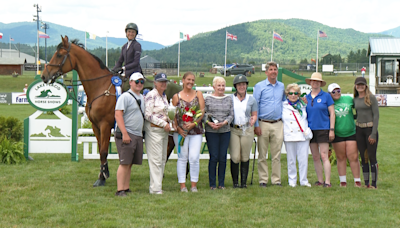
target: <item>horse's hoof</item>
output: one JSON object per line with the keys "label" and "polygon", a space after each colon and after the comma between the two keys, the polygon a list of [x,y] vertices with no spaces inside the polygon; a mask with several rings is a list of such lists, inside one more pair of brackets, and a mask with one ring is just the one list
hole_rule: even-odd
{"label": "horse's hoof", "polygon": [[105,186],[105,184],[106,180],[104,180],[98,179],[93,185],[93,187]]}

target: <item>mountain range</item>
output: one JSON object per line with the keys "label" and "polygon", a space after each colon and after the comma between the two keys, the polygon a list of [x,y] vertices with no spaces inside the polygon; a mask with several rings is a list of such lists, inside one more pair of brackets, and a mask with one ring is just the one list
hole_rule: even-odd
{"label": "mountain range", "polygon": [[[37,22],[20,22],[5,24],[0,22],[0,32],[3,33],[3,38],[0,42],[8,43],[9,36],[14,39],[15,43],[20,43],[24,44],[35,45],[37,42],[36,34],[37,30]],[[71,39],[79,39],[83,44],[85,39],[85,31],[76,30],[76,29],[48,22],[49,29],[45,33],[51,37],[47,39],[47,45],[50,46],[54,45],[55,46],[59,44],[61,40],[59,35],[67,35]],[[100,47],[106,47],[106,37],[97,37],[94,40],[90,39],[86,39],[86,45],[88,49],[92,49]],[[116,48],[120,47],[127,42],[127,38],[123,38],[107,37],[107,44],[109,48]],[[143,50],[156,50],[164,48],[164,46],[160,44],[154,42],[144,41],[140,41]],[[40,39],[40,46],[44,46],[44,39]],[[45,32],[44,29],[39,30]]]}

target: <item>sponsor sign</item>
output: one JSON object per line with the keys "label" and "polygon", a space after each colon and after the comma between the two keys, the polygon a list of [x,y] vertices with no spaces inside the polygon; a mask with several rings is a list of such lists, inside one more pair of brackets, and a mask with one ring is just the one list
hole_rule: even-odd
{"label": "sponsor sign", "polygon": [[12,103],[12,98],[11,93],[0,93],[0,104],[8,104]]}
{"label": "sponsor sign", "polygon": [[57,110],[63,106],[68,103],[68,95],[66,90],[64,86],[56,82],[52,84],[47,84],[40,80],[37,80],[30,85],[26,94],[28,102],[35,108],[42,111],[52,111]]}
{"label": "sponsor sign", "polygon": [[302,97],[310,93],[312,88],[311,89],[311,85],[305,84],[301,84],[297,85],[300,87],[301,94],[301,98]]}
{"label": "sponsor sign", "polygon": [[388,94],[387,97],[387,106],[400,106],[400,94]]}
{"label": "sponsor sign", "polygon": [[25,93],[21,92],[13,92],[11,98],[12,96],[12,104],[29,104],[28,100]]}

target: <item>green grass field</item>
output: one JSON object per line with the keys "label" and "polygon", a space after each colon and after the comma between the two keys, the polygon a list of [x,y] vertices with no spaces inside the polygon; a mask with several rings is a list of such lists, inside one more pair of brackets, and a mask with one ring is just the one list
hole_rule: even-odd
{"label": "green grass field", "polygon": [[[71,162],[69,154],[30,154],[35,160],[19,165],[0,165],[0,210],[1,218],[0,227],[400,227],[400,200],[399,191],[400,155],[397,150],[400,146],[400,134],[397,128],[399,107],[386,107],[380,109],[378,160],[379,164],[378,190],[373,190],[353,187],[351,170],[347,168],[347,179],[349,184],[348,188],[340,188],[336,165],[332,167],[332,188],[326,189],[319,187],[306,188],[302,187],[292,188],[288,186],[286,155],[282,155],[282,188],[269,186],[265,189],[258,187],[258,179],[257,162],[254,173],[254,185],[250,185],[251,172],[249,172],[248,189],[233,189],[230,174],[229,161],[226,169],[225,190],[210,191],[208,187],[208,160],[200,160],[200,179],[198,185],[199,193],[181,193],[177,182],[176,167],[176,160],[172,160],[167,163],[163,185],[164,195],[152,195],[148,194],[149,178],[149,167],[146,159],[141,166],[132,167],[131,189],[133,193],[123,199],[115,197],[118,161],[114,160],[109,161],[111,175],[105,187],[97,188],[92,187],[99,171],[99,160],[82,160],[82,150],[80,149],[80,162]],[[22,120],[36,111],[28,105],[0,105],[0,115],[17,117]],[[323,76],[327,83],[338,82],[342,87],[344,92],[351,92],[354,76]],[[308,179],[312,183],[317,180],[311,156],[309,156]],[[0,81],[0,92],[4,92],[11,84],[20,90],[23,86],[17,86],[9,80]],[[203,78],[197,78],[196,84],[209,84],[213,80],[210,74]],[[250,87],[260,80],[266,79],[264,75],[250,77]],[[284,84],[292,82],[290,78],[284,77]],[[232,83],[233,77],[229,77],[226,84]],[[24,83],[32,76],[25,76]]]}

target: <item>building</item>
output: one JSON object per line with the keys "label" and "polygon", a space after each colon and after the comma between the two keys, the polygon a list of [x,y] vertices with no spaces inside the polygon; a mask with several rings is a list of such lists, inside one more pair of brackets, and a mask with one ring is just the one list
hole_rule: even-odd
{"label": "building", "polygon": [[14,72],[19,74],[19,75],[23,74],[24,68],[24,59],[20,58],[0,58],[0,75],[12,75]]}
{"label": "building", "polygon": [[400,88],[399,84],[400,78],[400,38],[394,38],[383,37],[379,38],[370,38],[369,43],[368,51],[369,61],[369,83],[371,92],[375,94],[400,94]]}

